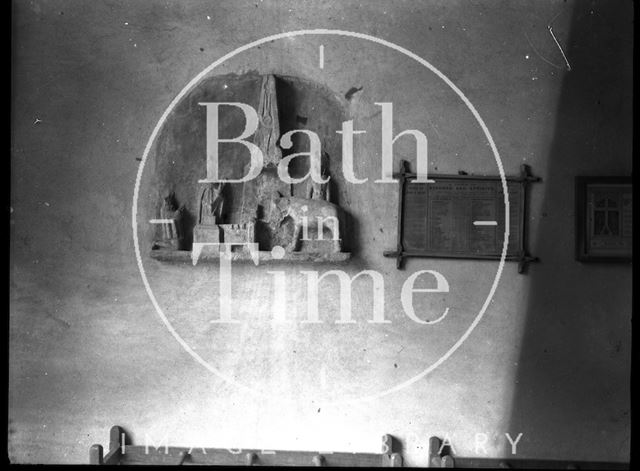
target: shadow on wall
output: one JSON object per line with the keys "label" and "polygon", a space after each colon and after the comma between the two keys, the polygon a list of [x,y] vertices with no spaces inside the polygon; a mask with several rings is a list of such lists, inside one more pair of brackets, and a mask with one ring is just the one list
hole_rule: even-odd
{"label": "shadow on wall", "polygon": [[541,187],[545,192],[538,232],[532,238],[532,251],[543,261],[530,268],[531,285],[517,370],[509,432],[514,438],[522,432],[516,457],[580,460],[629,461],[631,266],[623,264],[582,264],[574,260],[574,176],[579,175],[631,175],[632,32],[633,6],[631,2],[603,2],[575,2],[569,40],[563,47],[573,69],[565,74],[557,114],[556,131],[548,159],[548,173]]}

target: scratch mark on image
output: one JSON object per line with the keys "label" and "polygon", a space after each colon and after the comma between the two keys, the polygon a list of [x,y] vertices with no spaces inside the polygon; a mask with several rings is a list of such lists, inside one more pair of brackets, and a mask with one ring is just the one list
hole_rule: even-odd
{"label": "scratch mark on image", "polygon": [[558,69],[562,69],[563,67],[553,63],[544,57],[535,47],[526,33],[524,33],[525,38],[536,55],[545,62],[553,67]]}
{"label": "scratch mark on image", "polygon": [[548,25],[548,29],[550,33],[561,53],[563,57],[567,67],[567,71],[571,71],[571,66],[563,50],[554,33],[553,32],[551,25]]}

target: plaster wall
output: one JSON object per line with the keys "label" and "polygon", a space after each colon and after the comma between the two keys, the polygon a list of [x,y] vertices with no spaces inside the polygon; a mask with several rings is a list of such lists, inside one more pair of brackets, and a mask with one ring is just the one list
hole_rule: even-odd
{"label": "plaster wall", "polygon": [[[379,451],[381,434],[390,433],[404,441],[406,464],[426,466],[428,437],[449,435],[460,455],[484,455],[474,447],[476,433],[488,435],[487,454],[502,457],[512,450],[505,434],[522,435],[517,454],[527,457],[625,461],[629,452],[629,406],[631,267],[623,265],[582,265],[573,259],[574,219],[573,178],[577,175],[628,175],[631,171],[631,98],[632,2],[439,2],[287,2],[143,2],[15,1],[13,12],[10,373],[9,396],[9,457],[16,462],[86,463],[90,444],[106,442],[109,427],[115,423],[130,430],[136,442],[165,440],[174,445],[288,449]],[[413,377],[439,358],[466,329],[484,301],[498,267],[494,262],[409,260],[405,271],[396,270],[394,261],[381,255],[396,244],[397,186],[372,183],[380,174],[380,102],[393,102],[396,130],[419,128],[429,137],[430,169],[437,173],[497,174],[497,167],[482,131],[460,99],[436,75],[399,53],[367,41],[330,36],[283,39],[255,48],[224,62],[213,74],[274,73],[310,81],[333,93],[355,126],[368,132],[355,140],[355,172],[369,183],[350,186],[339,201],[354,218],[354,258],[344,269],[351,276],[366,268],[384,275],[387,325],[370,324],[371,286],[365,279],[353,283],[354,324],[334,324],[338,303],[333,280],[323,285],[323,325],[270,323],[273,287],[268,270],[283,270],[288,281],[287,313],[293,319],[304,317],[306,285],[300,271],[330,269],[316,266],[233,266],[238,325],[210,324],[217,301],[217,266],[173,266],[144,259],[149,281],[164,311],[183,337],[231,380],[265,394],[261,398],[206,371],[175,341],[154,310],[141,281],[134,254],[130,215],[135,179],[146,142],[163,111],[180,90],[206,66],[237,47],[270,34],[309,28],[326,28],[362,32],[394,42],[428,60],[460,88],[481,114],[500,152],[506,174],[516,174],[523,162],[544,179],[530,193],[530,251],[542,259],[523,276],[509,263],[484,318],[462,346],[436,371],[397,392],[348,404],[328,404],[333,400],[377,394]],[[398,295],[408,275],[419,270],[436,270],[448,278],[450,294],[415,295],[415,310],[426,320],[450,307],[449,317],[437,326],[418,326],[403,313]],[[415,150],[409,138],[397,142],[395,159],[410,159]],[[151,171],[142,178],[141,194],[148,202],[156,198]],[[570,73],[546,25],[550,23],[571,64]],[[308,110],[309,128],[318,125],[339,127]],[[324,68],[318,68],[319,45],[325,50]],[[140,225],[144,249],[150,230]],[[352,87],[363,88],[349,99],[344,96]]]}

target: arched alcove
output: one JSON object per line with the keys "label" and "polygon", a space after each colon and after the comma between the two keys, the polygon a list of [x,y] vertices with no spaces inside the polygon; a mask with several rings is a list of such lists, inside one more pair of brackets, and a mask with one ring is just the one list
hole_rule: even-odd
{"label": "arched alcove", "polygon": [[[173,194],[173,204],[181,209],[182,238],[178,246],[173,248],[183,251],[191,250],[194,238],[194,229],[198,221],[201,187],[198,182],[206,177],[207,120],[205,103],[245,103],[258,110],[260,105],[261,87],[265,76],[254,72],[243,74],[230,74],[205,78],[179,102],[162,127],[152,152],[146,180],[151,187],[142,193],[147,199],[140,204],[147,220],[162,217],[162,208],[169,195]],[[280,136],[292,130],[307,130],[318,134],[322,147],[322,161],[331,177],[327,191],[329,201],[338,206],[349,189],[342,176],[341,147],[340,135],[336,133],[345,117],[345,107],[338,96],[325,87],[297,77],[275,75],[275,86]],[[241,224],[246,222],[246,209],[252,202],[254,181],[243,183],[229,183],[223,188],[224,212],[220,219],[224,224]],[[220,179],[239,179],[246,175],[250,157],[249,150],[242,144],[221,142],[219,146],[219,163]],[[290,218],[282,218],[282,225],[277,231],[260,223],[266,209],[258,207],[256,213],[257,219],[255,235],[261,251],[269,251],[276,245],[282,245],[294,235]],[[220,139],[231,139],[240,136],[246,125],[244,113],[236,106],[220,106],[218,131]],[[292,146],[288,149],[281,149],[282,156],[309,151],[309,137],[300,132],[292,135]],[[309,171],[309,157],[299,156],[292,160],[288,168],[291,176],[298,179]],[[289,186],[288,195],[297,198],[308,198],[309,180]],[[349,229],[342,230],[343,250],[349,250],[351,243],[348,236]],[[159,225],[148,236],[155,240],[161,238],[163,228]],[[314,250],[314,241],[302,242],[302,250]],[[255,135],[248,140],[255,140]]]}

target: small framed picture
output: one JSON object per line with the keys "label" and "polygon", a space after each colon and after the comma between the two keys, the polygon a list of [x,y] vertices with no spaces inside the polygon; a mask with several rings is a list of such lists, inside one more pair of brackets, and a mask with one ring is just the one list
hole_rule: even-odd
{"label": "small framed picture", "polygon": [[575,181],[576,197],[576,259],[583,262],[630,262],[632,258],[632,237],[633,215],[632,181],[631,177],[586,177],[576,177]]}

